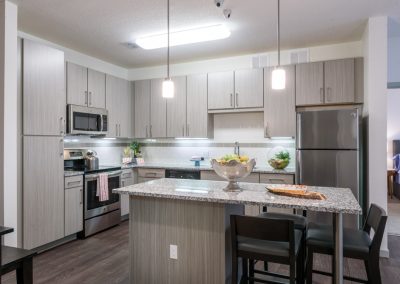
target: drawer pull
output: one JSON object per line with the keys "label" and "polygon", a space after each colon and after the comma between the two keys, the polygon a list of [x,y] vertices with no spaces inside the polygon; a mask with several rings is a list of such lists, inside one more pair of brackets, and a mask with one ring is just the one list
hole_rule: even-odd
{"label": "drawer pull", "polygon": [[281,183],[285,183],[287,182],[283,179],[272,178],[267,180],[270,181],[272,183],[276,182]]}
{"label": "drawer pull", "polygon": [[67,182],[67,185],[70,186],[77,185],[81,184],[81,181],[74,181],[72,182]]}
{"label": "drawer pull", "polygon": [[145,173],[145,177],[157,177],[157,173]]}

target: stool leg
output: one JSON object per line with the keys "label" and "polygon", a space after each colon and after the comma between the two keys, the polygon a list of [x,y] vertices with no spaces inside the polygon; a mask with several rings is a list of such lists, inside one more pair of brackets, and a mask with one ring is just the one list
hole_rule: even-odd
{"label": "stool leg", "polygon": [[17,275],[17,284],[32,284],[33,282],[33,267],[32,258],[30,258],[25,260],[17,267],[16,271]]}
{"label": "stool leg", "polygon": [[312,284],[312,279],[313,261],[313,251],[309,248],[307,249],[307,253],[306,270],[307,270],[306,281],[307,284]]}
{"label": "stool leg", "polygon": [[269,267],[268,269],[268,262],[264,261],[264,271],[268,271]]}
{"label": "stool leg", "polygon": [[238,280],[238,258],[233,256],[232,259],[232,284],[237,284]]}
{"label": "stool leg", "polygon": [[290,284],[295,284],[296,282],[296,262],[295,260],[290,262]]}
{"label": "stool leg", "polygon": [[[255,261],[251,259],[249,261],[249,277],[254,278],[254,267]],[[249,282],[250,284],[254,284],[254,281],[253,280],[249,280]]]}
{"label": "stool leg", "polygon": [[297,279],[296,283],[300,283],[304,284],[304,253],[303,248],[300,248],[299,254],[296,260],[296,279]]}
{"label": "stool leg", "polygon": [[381,284],[381,277],[380,273],[379,260],[377,261],[365,261],[366,268],[368,280],[368,283],[379,284]]}
{"label": "stool leg", "polygon": [[247,284],[248,282],[248,259],[244,258],[242,258],[242,275],[240,283],[242,284],[246,283]]}

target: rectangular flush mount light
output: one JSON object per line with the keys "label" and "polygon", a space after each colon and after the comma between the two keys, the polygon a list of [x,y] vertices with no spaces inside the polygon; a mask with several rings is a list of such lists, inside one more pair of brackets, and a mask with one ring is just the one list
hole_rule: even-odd
{"label": "rectangular flush mount light", "polygon": [[[170,46],[175,46],[196,43],[210,41],[227,38],[232,34],[227,27],[222,24],[215,25],[202,27],[173,32],[170,33]],[[135,41],[137,45],[144,49],[155,49],[167,47],[167,33],[163,34],[155,35],[139,38]]]}

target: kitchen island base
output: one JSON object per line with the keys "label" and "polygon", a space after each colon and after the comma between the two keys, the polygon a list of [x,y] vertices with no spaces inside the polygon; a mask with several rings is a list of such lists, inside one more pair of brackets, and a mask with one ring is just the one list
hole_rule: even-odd
{"label": "kitchen island base", "polygon": [[[240,204],[228,204],[180,200],[134,196],[130,195],[130,210],[131,214],[130,221],[130,283],[231,283],[231,250],[229,218],[230,214],[244,214],[244,206]],[[177,245],[177,259],[171,259],[170,254],[170,245]]]}

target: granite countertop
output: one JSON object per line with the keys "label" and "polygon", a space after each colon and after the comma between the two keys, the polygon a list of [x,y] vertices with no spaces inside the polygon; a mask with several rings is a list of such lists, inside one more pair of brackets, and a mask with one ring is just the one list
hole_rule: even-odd
{"label": "granite countertop", "polygon": [[322,187],[310,187],[310,190],[322,193],[328,198],[322,201],[281,196],[267,192],[265,185],[253,183],[239,183],[244,190],[240,192],[226,192],[222,190],[227,184],[227,182],[219,181],[195,180],[160,179],[113,190],[115,193],[124,194],[128,194],[134,196],[148,197],[206,202],[230,204],[259,205],[263,205],[282,208],[290,208],[324,212],[358,214],[362,213],[361,208],[350,189],[346,188]]}
{"label": "granite countertop", "polygon": [[85,173],[82,171],[64,171],[64,177],[68,177],[82,175]]}
{"label": "granite countertop", "polygon": [[[133,164],[131,165],[122,165],[122,169],[135,168],[152,168],[163,169],[186,170],[194,170],[213,171],[212,166],[203,161],[205,163],[197,167],[193,163],[189,164],[188,163],[184,164],[174,163],[147,163],[140,165]],[[295,174],[295,168],[287,168],[283,170],[276,170],[271,167],[267,166],[256,166],[253,171],[255,173],[265,173],[288,174]]]}

